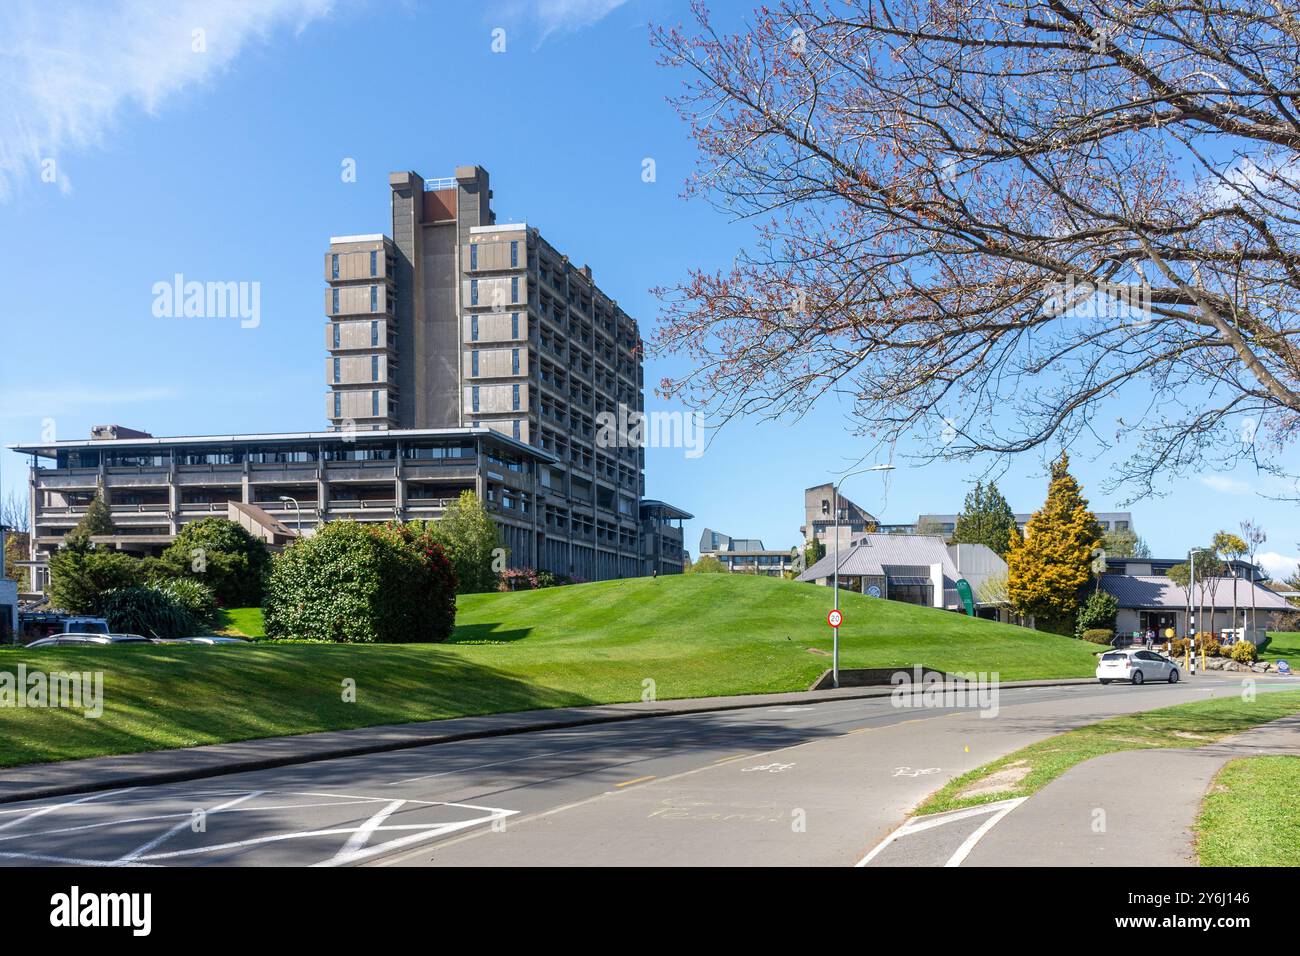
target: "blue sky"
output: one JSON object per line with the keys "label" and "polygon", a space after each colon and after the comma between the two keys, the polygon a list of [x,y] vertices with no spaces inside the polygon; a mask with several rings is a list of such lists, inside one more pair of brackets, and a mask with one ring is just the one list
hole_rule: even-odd
{"label": "blue sky", "polygon": [[[469,5],[289,0],[238,3],[191,0],[152,7],[138,3],[43,3],[9,0],[0,16],[0,219],[0,278],[8,300],[0,343],[0,443],[35,440],[51,422],[58,438],[84,437],[93,424],[115,422],[161,435],[322,429],[324,425],[323,256],[330,235],[388,231],[388,172],[410,168],[429,178],[450,175],[457,164],[479,163],[490,171],[499,221],[527,220],[576,261],[591,264],[597,282],[650,332],[658,306],[648,289],[680,279],[690,267],[724,267],[751,233],[700,202],[679,198],[695,157],[684,126],[666,101],[680,79],[656,64],[647,24],[687,19],[686,3],[673,0],[552,0]],[[668,448],[647,451],[647,493],[694,512],[687,541],[692,551],[704,526],[785,548],[798,540],[803,490],[858,459],[867,446],[851,434],[847,408],[829,400],[800,423],[736,422],[716,433],[699,459]],[[1276,572],[1293,568],[1300,538],[1297,506],[1268,499],[1289,489],[1244,469],[1229,474],[1188,476],[1171,483],[1169,495],[1132,504],[1136,528],[1160,554],[1176,554],[1245,518],[1258,520],[1269,534],[1265,564]],[[896,472],[849,478],[844,493],[889,520],[910,520],[923,511],[956,511],[981,464],[959,463],[907,468],[900,449]],[[179,273],[196,280],[260,282],[261,325],[242,329],[237,320],[154,317],[152,286]],[[1045,494],[1044,462],[1035,454],[1014,461],[999,482],[1015,510],[1033,511]],[[1074,469],[1098,511],[1116,505],[1099,487],[1124,450],[1091,449],[1074,456]],[[23,488],[26,460],[3,451],[3,488]],[[645,373],[651,387],[675,367],[652,359]],[[346,159],[356,161],[355,183],[339,175]],[[641,178],[645,158],[655,160],[655,182]],[[648,393],[649,409],[668,407]]]}

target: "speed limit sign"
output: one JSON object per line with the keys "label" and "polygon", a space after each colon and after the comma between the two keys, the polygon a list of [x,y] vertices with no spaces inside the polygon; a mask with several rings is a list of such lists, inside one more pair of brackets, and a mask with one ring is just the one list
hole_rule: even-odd
{"label": "speed limit sign", "polygon": [[842,612],[838,609],[833,609],[828,613],[827,620],[829,625],[833,628],[838,628],[842,623],[843,617]]}

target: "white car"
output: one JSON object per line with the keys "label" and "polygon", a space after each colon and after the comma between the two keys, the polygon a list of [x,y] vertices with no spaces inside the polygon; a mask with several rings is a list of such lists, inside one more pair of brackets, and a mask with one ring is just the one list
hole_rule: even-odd
{"label": "white car", "polygon": [[1097,664],[1096,675],[1101,684],[1108,684],[1114,681],[1127,681],[1137,685],[1150,681],[1166,681],[1172,684],[1178,682],[1181,675],[1174,661],[1154,651],[1138,648],[1112,650],[1102,654]]}

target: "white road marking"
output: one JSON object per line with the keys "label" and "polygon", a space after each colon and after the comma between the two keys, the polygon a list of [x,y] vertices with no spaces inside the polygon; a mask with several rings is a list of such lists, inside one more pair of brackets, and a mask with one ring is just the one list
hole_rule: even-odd
{"label": "white road marking", "polygon": [[935,815],[913,818],[891,833],[886,838],[854,865],[864,867],[887,847],[902,837],[961,820],[990,813],[1006,813],[1027,798],[1015,798],[1010,800],[996,802]]}
{"label": "white road marking", "polygon": [[987,820],[969,836],[946,863],[944,867],[959,867],[983,836],[989,831],[1004,817],[1027,799],[1027,796],[1007,801],[1008,805],[1003,808]]}
{"label": "white road marking", "polygon": [[[187,818],[183,819],[161,834],[119,858],[115,861],[118,865],[133,862],[183,830],[192,826],[192,813]],[[218,805],[202,811],[207,815],[218,813],[225,809],[262,795],[265,791],[258,790],[250,792]]]}
{"label": "white road marking", "polygon": [[385,821],[394,812],[404,805],[405,801],[400,799],[392,801],[374,814],[351,836],[336,855],[335,859],[349,858],[365,847],[370,837]]}
{"label": "white road marking", "polygon": [[132,787],[122,789],[97,793],[81,798],[63,803],[47,805],[28,812],[23,816],[14,818],[0,825],[0,830],[19,825],[30,820],[61,809],[132,791],[139,788]]}

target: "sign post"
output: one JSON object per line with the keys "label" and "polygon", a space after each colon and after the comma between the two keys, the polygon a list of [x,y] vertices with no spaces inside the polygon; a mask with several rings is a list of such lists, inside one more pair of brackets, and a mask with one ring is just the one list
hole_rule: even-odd
{"label": "sign post", "polygon": [[836,607],[827,614],[827,622],[833,631],[833,663],[832,667],[833,687],[838,688],[839,654],[838,631],[843,619],[842,612]]}

